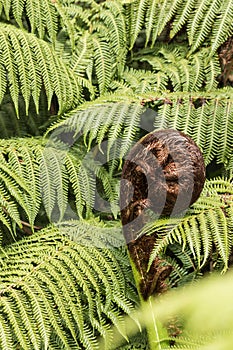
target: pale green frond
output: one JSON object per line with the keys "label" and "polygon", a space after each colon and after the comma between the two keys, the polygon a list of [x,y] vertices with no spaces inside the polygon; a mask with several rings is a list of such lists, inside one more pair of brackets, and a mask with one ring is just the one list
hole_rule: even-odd
{"label": "pale green frond", "polygon": [[[201,146],[206,166],[215,158],[220,162],[220,158],[224,163],[226,169],[230,168],[232,163],[231,142],[232,138],[231,127],[231,107],[232,94],[231,90],[225,89],[219,89],[204,93],[194,92],[176,92],[172,93],[162,92],[159,95],[154,92],[147,93],[140,97],[143,103],[151,103],[158,107],[158,115],[155,119],[154,124],[155,128],[174,128],[187,133]],[[229,132],[226,132],[225,126]]]}
{"label": "pale green frond", "polygon": [[[41,349],[42,347],[60,350],[61,346],[70,349],[85,347],[91,350],[97,348],[97,337],[101,336],[109,342],[106,320],[118,327],[123,313],[131,314],[133,307],[133,302],[125,296],[125,279],[129,271],[123,267],[121,259],[116,250],[100,249],[93,246],[81,246],[69,240],[59,233],[57,229],[51,227],[32,237],[15,244],[7,249],[8,257],[1,253],[1,301],[0,309],[5,320],[1,327],[3,335],[1,339],[2,343],[9,344],[15,342],[25,349]],[[122,322],[121,330],[124,335],[124,327]],[[55,336],[58,340],[54,343]]]}
{"label": "pale green frond", "polygon": [[[50,128],[50,132],[58,128],[63,128],[63,130],[68,130],[73,132],[77,136],[82,130],[84,138],[84,140],[89,150],[92,142],[96,139],[100,147],[103,140],[108,134],[107,147],[107,154],[110,155],[111,148],[112,148],[119,138],[121,142],[119,153],[121,158],[129,148],[131,142],[137,130],[139,122],[139,116],[144,112],[144,108],[140,103],[131,102],[126,99],[122,102],[108,102],[103,101],[107,98],[103,96],[101,104],[97,100],[79,107],[78,109],[73,111],[60,121],[56,123]],[[126,126],[128,133],[124,132]],[[110,96],[110,101],[111,101],[111,94]]]}
{"label": "pale green frond", "polygon": [[[103,222],[96,218],[93,218],[89,220],[74,220],[64,221],[58,224],[57,228],[70,239],[76,243],[89,246],[89,245],[102,248],[110,248],[124,246],[124,239],[121,227],[119,223],[113,222],[115,223]],[[123,256],[121,257],[122,263],[124,260],[125,267],[127,267],[127,259]]]}
{"label": "pale green frond", "polygon": [[219,124],[219,134],[222,135],[229,135],[229,137],[221,137],[218,141],[218,146],[220,150],[224,151],[219,154],[218,155],[218,161],[224,164],[228,165],[229,159],[231,158],[233,146],[232,138],[232,134],[233,120],[233,111],[232,107],[233,107],[232,101],[230,101],[223,106],[221,112],[222,116],[221,121]]}
{"label": "pale green frond", "polygon": [[[83,35],[79,37],[76,47],[75,53],[72,57],[71,67],[73,71],[79,75],[80,76],[85,76],[86,73],[87,75],[87,69],[93,59],[92,57],[93,55],[93,46],[91,38],[91,36],[86,30]],[[88,76],[89,80],[92,77]]]}
{"label": "pale green frond", "polygon": [[94,63],[95,71],[97,78],[99,86],[100,93],[104,93],[107,89],[111,81],[112,76],[114,72],[113,69],[112,64],[112,60],[111,49],[107,41],[100,37],[94,36],[93,35],[92,42],[93,40],[94,56]]}
{"label": "pale green frond", "polygon": [[82,195],[81,187],[78,174],[80,165],[76,158],[69,153],[68,153],[65,160],[66,169],[69,176],[72,188],[74,192],[75,198],[75,200],[76,210],[79,217],[83,217],[83,212],[85,205],[85,201]]}
{"label": "pale green frond", "polygon": [[30,31],[33,33],[37,33],[42,40],[44,37],[46,31],[53,43],[55,42],[58,29],[58,21],[60,13],[56,9],[55,2],[47,0],[42,2],[34,0],[1,0],[0,5],[3,6],[6,16],[9,20],[11,16],[11,12],[18,25],[22,28],[25,24],[23,23],[25,19],[25,13],[27,17],[30,24]]}
{"label": "pale green frond", "polygon": [[[210,2],[209,3],[207,9],[204,13],[201,23],[198,24],[197,27],[196,31],[194,35],[194,41],[192,45],[191,52],[194,52],[203,42],[208,36],[219,12],[219,8],[221,3],[221,0],[214,0]],[[188,20],[191,21],[191,18]]]}
{"label": "pale green frond", "polygon": [[171,37],[174,37],[182,27],[190,16],[193,10],[194,6],[196,2],[195,0],[188,0],[184,2],[183,1],[182,6],[179,6],[175,15],[174,21],[172,23],[172,28],[170,33]]}
{"label": "pale green frond", "polygon": [[[6,71],[5,80],[1,88],[2,97],[6,89],[6,83],[9,87],[11,96],[15,106],[16,111],[18,114],[18,104],[19,94],[21,93],[25,101],[26,107],[26,112],[28,112],[30,97],[33,97],[37,112],[39,107],[39,98],[43,82],[48,101],[48,106],[50,107],[53,94],[57,95],[60,110],[67,109],[79,101],[80,93],[81,90],[72,74],[61,59],[56,57],[55,53],[47,43],[37,38],[33,35],[25,32],[10,25],[0,24],[1,33],[0,36],[0,47],[3,51],[0,63],[2,72]],[[69,93],[67,90],[66,85],[69,84]],[[2,80],[5,76],[1,74]]]}
{"label": "pale green frond", "polygon": [[160,34],[161,34],[169,20],[170,20],[172,16],[178,7],[180,3],[180,0],[173,1],[169,0],[162,1],[154,0],[150,2],[146,13],[145,25],[146,29],[146,46],[148,43],[150,39],[151,41],[151,46],[154,46],[156,40]]}
{"label": "pale green frond", "polygon": [[[130,68],[131,69],[125,69],[121,77],[121,84],[124,83],[124,89],[126,85],[130,90],[131,88],[133,92],[137,94],[144,93],[151,91],[164,90],[168,79],[166,75],[162,73],[158,72],[159,73],[154,73],[149,71]],[[121,87],[121,86],[117,87],[120,91]]]}
{"label": "pale green frond", "polygon": [[[211,251],[216,251],[223,264],[222,272],[225,272],[228,267],[228,262],[232,245],[231,233],[232,225],[231,215],[233,202],[230,198],[215,194],[215,199],[210,203],[206,197],[205,191],[215,188],[216,185],[222,187],[222,181],[217,179],[212,182],[210,180],[205,187],[204,192],[200,199],[202,203],[201,207],[198,202],[193,205],[193,211],[192,211],[182,218],[174,218],[172,222],[169,218],[158,221],[149,225],[142,230],[142,234],[148,234],[151,232],[157,232],[159,237],[151,254],[149,265],[150,266],[154,259],[171,244],[178,243],[185,249],[187,246],[191,251],[195,262],[196,262],[199,269],[203,267],[210,257]],[[232,191],[232,185],[229,181],[226,182]],[[199,210],[195,211],[195,206]]]}
{"label": "pale green frond", "polygon": [[[208,51],[203,49],[192,55],[187,58],[187,49],[181,46],[177,47],[172,45],[168,46],[164,45],[157,45],[151,50],[146,49],[142,50],[133,57],[133,62],[148,62],[152,67],[153,71],[156,75],[154,75],[156,81],[157,76],[157,73],[161,72],[164,80],[163,85],[170,89],[172,84],[173,91],[197,91],[200,89],[210,90],[216,88],[218,83],[217,78],[221,72],[218,57],[216,56],[207,59]],[[148,70],[145,74],[145,80],[149,80],[148,76],[152,73]],[[137,70],[133,75],[137,76],[141,70]],[[158,82],[156,84],[156,89],[157,91]],[[130,83],[133,87],[134,84]]]}
{"label": "pale green frond", "polygon": [[120,2],[114,1],[108,1],[103,4],[104,9],[100,11],[100,20],[102,20],[108,32],[110,45],[113,52],[116,55],[117,65],[124,67],[126,56],[127,51],[126,50],[126,25],[125,21],[124,10]]}
{"label": "pale green frond", "polygon": [[75,44],[75,31],[73,23],[70,17],[66,7],[62,2],[60,3],[59,1],[55,1],[54,4],[54,5],[56,8],[57,12],[61,18],[62,26],[63,27],[65,27],[68,34],[69,38],[71,42],[71,46],[72,50],[74,50]]}
{"label": "pale green frond", "polygon": [[127,6],[128,23],[127,24],[129,27],[128,35],[129,37],[129,47],[130,51],[132,49],[139,34],[143,26],[145,13],[147,9],[149,4],[148,0],[135,0]]}
{"label": "pale green frond", "polygon": [[192,42],[193,44],[195,34],[198,29],[202,19],[205,15],[207,9],[211,2],[210,0],[199,0],[197,3],[197,9],[191,15],[191,19],[193,20],[188,21],[187,28],[189,42],[192,46]]}
{"label": "pale green frond", "polygon": [[[0,221],[3,225],[5,227],[8,229],[12,236],[14,235],[14,231],[12,227],[12,223],[9,217],[1,207],[0,209]],[[13,219],[16,219],[18,222],[18,217],[15,216],[18,216],[18,212],[17,212],[13,214]],[[3,235],[1,231],[0,238],[0,242],[2,245],[2,241]],[[1,206],[5,204],[4,202],[0,202],[0,204]],[[10,207],[10,210],[11,214],[9,215],[12,215],[12,212]],[[8,208],[9,210],[9,207]]]}
{"label": "pale green frond", "polygon": [[228,0],[226,1],[221,2],[221,12],[220,16],[218,16],[214,22],[212,30],[213,36],[211,36],[211,50],[210,55],[213,55],[224,41],[230,36],[232,35],[233,28],[232,25],[233,10],[232,1]]}
{"label": "pale green frond", "polygon": [[66,210],[67,205],[68,187],[67,175],[65,171],[64,172],[65,155],[64,151],[58,148],[58,146],[52,147],[49,142],[48,145],[41,151],[40,172],[40,179],[42,194],[43,203],[45,207],[47,215],[51,221],[58,221],[62,219]]}

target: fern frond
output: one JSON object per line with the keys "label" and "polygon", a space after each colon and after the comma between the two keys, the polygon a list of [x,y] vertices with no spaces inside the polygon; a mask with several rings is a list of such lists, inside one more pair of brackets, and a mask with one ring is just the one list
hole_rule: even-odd
{"label": "fern frond", "polygon": [[174,20],[172,24],[172,29],[170,33],[171,37],[174,37],[182,27],[190,16],[193,10],[194,4],[195,4],[195,0],[190,0],[192,1],[187,1],[183,2],[182,6],[179,6],[176,13]]}
{"label": "fern frond", "polygon": [[[155,91],[164,90],[168,79],[166,75],[160,72],[156,73],[153,73],[149,71],[130,68],[131,69],[125,69],[122,73],[121,79],[120,83],[118,87],[119,91],[122,87],[121,83],[122,85],[123,83],[123,90],[127,85],[128,89],[130,89],[135,93],[137,94],[144,93],[151,91]],[[113,86],[113,90],[115,81],[111,86]]]}
{"label": "fern frond", "polygon": [[[75,220],[63,221],[55,226],[59,229],[61,229],[62,233],[70,239],[76,243],[84,245],[89,246],[90,244],[96,247],[105,248],[111,248],[124,246],[124,239],[121,226],[116,222],[103,222],[96,218],[93,218],[89,220]],[[125,264],[127,263],[125,260]]]}
{"label": "fern frond", "polygon": [[[155,257],[159,254],[170,244],[177,242],[185,249],[186,245],[190,249],[199,269],[201,269],[206,263],[210,256],[211,250],[215,249],[223,264],[223,273],[227,270],[230,253],[232,246],[231,232],[232,226],[231,214],[233,209],[233,202],[230,196],[223,199],[222,195],[213,194],[213,189],[212,190],[211,204],[205,196],[206,189],[200,199],[201,205],[200,207],[199,201],[193,206],[194,210],[182,218],[173,219],[170,223],[168,218],[166,227],[166,220],[158,220],[155,224],[150,224],[148,228],[143,229],[143,233],[148,233],[153,231],[157,232],[160,238],[159,238],[151,255],[149,265],[151,264]],[[223,186],[221,181],[215,180],[212,185],[211,181],[207,182],[207,188],[216,188],[216,182],[219,186]],[[232,183],[225,181],[224,186],[226,182],[228,187],[230,187],[232,192]]]}
{"label": "fern frond", "polygon": [[[104,93],[108,87],[110,83],[114,71],[112,71],[113,67],[112,66],[112,60],[111,49],[108,43],[104,38],[93,36],[92,41],[93,39],[94,55],[94,65],[98,82],[99,84],[100,93]],[[115,66],[114,69],[115,71]]]}
{"label": "fern frond", "polygon": [[126,49],[126,26],[125,21],[124,10],[121,3],[116,1],[109,1],[103,3],[103,9],[100,10],[99,19],[105,24],[104,32],[108,31],[109,40],[109,44],[114,55],[115,55],[117,68],[120,76],[123,71],[126,59],[127,50]]}
{"label": "fern frond", "polygon": [[46,31],[53,43],[55,42],[58,29],[58,21],[59,15],[56,9],[55,2],[47,0],[42,3],[34,0],[19,0],[13,1],[1,0],[1,5],[5,13],[8,20],[10,20],[10,18],[13,14],[13,16],[19,26],[23,29],[24,24],[23,24],[25,13],[27,17],[30,24],[30,31],[33,33],[38,33],[39,37],[43,40]]}
{"label": "fern frond", "polygon": [[97,248],[91,245],[85,247],[72,242],[60,234],[56,228],[51,227],[46,229],[42,232],[7,249],[7,255],[1,254],[1,299],[0,308],[4,321],[1,328],[2,335],[0,339],[2,349],[8,349],[3,346],[14,343],[26,349],[47,347],[60,350],[62,346],[69,349],[84,347],[90,349],[97,349],[97,337],[102,333],[103,338],[108,340],[108,328],[105,321],[113,322],[117,327],[123,313],[131,313],[133,305],[132,301],[126,297],[125,291],[126,289],[125,280],[129,271],[122,265],[121,256],[117,251]]}
{"label": "fern frond", "polygon": [[[232,94],[231,90],[223,89],[224,90],[218,89],[219,90],[208,92],[203,94],[193,92],[192,94],[183,92],[172,93],[170,94],[165,92],[160,95],[155,93],[145,94],[142,98],[143,103],[150,102],[159,105],[158,116],[155,120],[154,126],[157,128],[163,127],[174,128],[186,132],[196,141],[200,140],[199,144],[203,151],[206,165],[215,157],[223,162],[227,170],[231,166],[232,162],[231,143],[232,138],[230,129],[231,121],[231,104]],[[224,124],[226,121],[228,125],[228,129],[230,134],[226,134]],[[219,148],[219,141],[222,137],[222,140]],[[221,95],[221,91],[227,94],[225,95]],[[176,100],[172,99],[176,96]],[[161,99],[164,102],[161,104]]]}
{"label": "fern frond", "polygon": [[148,4],[148,0],[136,0],[129,4],[127,10],[128,18],[129,34],[129,49],[131,50],[133,47],[138,36],[143,26],[144,21],[145,11],[147,10]]}
{"label": "fern frond", "polygon": [[88,76],[88,67],[91,63],[93,59],[92,60],[93,51],[93,47],[89,32],[85,32],[79,39],[77,44],[76,45],[76,51],[72,58],[71,67],[74,72],[80,76],[85,76],[85,74],[87,75],[89,80],[91,80],[91,76]]}
{"label": "fern frond", "polygon": [[[39,98],[42,87],[44,85],[48,101],[48,106],[50,106],[53,94],[57,95],[60,111],[67,109],[79,101],[81,89],[72,74],[71,70],[68,69],[60,58],[57,58],[53,51],[47,43],[38,39],[34,36],[12,26],[0,23],[0,28],[1,32],[0,39],[0,46],[3,51],[0,62],[1,66],[1,71],[5,74],[0,76],[5,81],[1,87],[1,97],[5,92],[6,86],[9,86],[11,96],[17,113],[18,113],[18,104],[19,94],[21,93],[25,101],[26,107],[26,113],[28,113],[29,101],[32,95],[38,113],[39,103]],[[69,83],[69,92],[66,87]]]}
{"label": "fern frond", "polygon": [[233,8],[231,0],[228,0],[221,3],[221,5],[220,16],[217,17],[215,22],[214,22],[212,30],[213,36],[211,36],[211,50],[210,55],[214,55],[212,54],[215,53],[222,43],[224,43],[229,36],[232,35],[233,28],[232,26]]}
{"label": "fern frond", "polygon": [[[157,74],[161,72],[164,80],[163,85],[170,89],[172,84],[173,91],[197,91],[200,89],[210,90],[216,88],[218,83],[217,78],[221,72],[218,57],[216,56],[207,59],[208,54],[207,50],[203,49],[192,55],[187,60],[187,50],[181,46],[178,49],[177,47],[162,45],[156,45],[153,49],[149,50],[148,49],[142,50],[133,57],[133,62],[147,62],[152,66],[153,72]],[[147,74],[151,73],[149,70]]]}
{"label": "fern frond", "polygon": [[[202,44],[205,39],[209,34],[213,25],[214,21],[217,16],[221,2],[220,0],[215,0],[208,3],[208,5],[209,5],[203,15],[202,22],[199,23],[195,33],[194,34],[194,42],[192,46],[191,52],[193,52]],[[191,19],[188,20],[191,21]]]}
{"label": "fern frond", "polygon": [[46,0],[42,3],[38,1],[32,0],[19,0],[13,1],[1,0],[0,4],[1,8],[1,13],[3,9],[8,20],[11,20],[12,16],[21,29],[24,29],[25,25],[25,16],[27,16],[27,19],[30,24],[30,28],[27,28],[30,32],[38,35],[40,39],[44,39],[46,33],[50,39],[54,45],[55,44],[56,38],[58,32],[60,19],[62,19],[63,26],[65,26],[71,40],[73,43],[74,33],[72,27],[69,20],[70,20],[69,16],[66,14],[65,7],[60,1],[52,1]]}
{"label": "fern frond", "polygon": [[[84,105],[77,109],[57,123],[56,123],[48,130],[50,132],[58,128],[63,128],[63,130],[68,130],[74,132],[77,136],[82,130],[84,137],[84,141],[87,145],[89,150],[93,141],[96,139],[100,146],[105,136],[108,134],[107,149],[107,154],[109,157],[111,149],[119,137],[121,140],[121,149],[118,156],[123,157],[130,145],[136,132],[140,115],[143,113],[144,109],[140,104],[128,101],[115,103],[113,102],[104,102],[106,98],[104,95],[103,98]],[[124,134],[125,126],[130,129],[125,133]],[[99,101],[103,101],[100,106]],[[110,96],[110,101],[111,101],[111,94]]]}
{"label": "fern frond", "polygon": [[193,43],[195,34],[198,29],[198,27],[200,24],[202,19],[205,15],[207,9],[211,2],[212,1],[206,0],[199,0],[197,4],[197,8],[195,12],[191,15],[192,20],[188,21],[187,25],[187,29],[189,41],[190,45],[191,44]]}

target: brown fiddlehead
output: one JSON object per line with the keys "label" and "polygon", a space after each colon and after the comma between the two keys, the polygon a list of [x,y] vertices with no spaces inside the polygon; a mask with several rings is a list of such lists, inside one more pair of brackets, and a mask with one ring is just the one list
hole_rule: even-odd
{"label": "brown fiddlehead", "polygon": [[166,262],[158,257],[156,258],[148,271],[148,264],[150,255],[157,237],[156,231],[151,235],[139,236],[139,233],[149,219],[148,211],[152,211],[158,218],[162,216],[171,216],[179,214],[183,212],[193,203],[197,200],[203,188],[205,180],[205,166],[201,151],[192,139],[183,133],[172,129],[151,132],[136,143],[129,153],[125,162],[122,173],[121,190],[121,217],[124,234],[130,256],[140,276],[139,291],[143,299],[147,300],[150,295],[163,292],[166,288],[165,281],[170,274],[172,269]]}

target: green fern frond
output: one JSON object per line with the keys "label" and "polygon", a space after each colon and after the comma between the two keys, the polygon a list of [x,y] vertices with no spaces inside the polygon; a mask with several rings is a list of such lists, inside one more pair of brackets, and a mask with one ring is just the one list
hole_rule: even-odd
{"label": "green fern frond", "polygon": [[[188,133],[198,144],[202,149],[206,165],[215,157],[225,165],[226,169],[228,169],[232,163],[232,137],[230,129],[231,127],[231,116],[232,112],[231,105],[231,90],[229,90],[229,94],[227,97],[228,90],[222,90],[218,90],[209,92],[204,94],[197,93],[184,93],[164,94],[160,97],[154,93],[149,94],[151,95],[144,95],[143,101],[147,101],[147,96],[148,96],[148,101],[153,101],[153,96],[155,96],[154,103],[163,99],[163,103],[159,108],[157,117],[154,124],[156,129],[159,128],[173,128]],[[226,93],[225,97],[221,95],[221,91],[225,91]],[[225,122],[228,129],[228,133],[225,132]],[[173,96],[176,96],[176,103],[173,99]]]}
{"label": "green fern frond", "polygon": [[55,42],[58,29],[58,24],[59,14],[56,9],[55,0],[54,2],[47,0],[42,3],[34,0],[19,0],[13,1],[1,0],[0,3],[2,13],[3,8],[7,19],[10,20],[13,15],[15,20],[21,29],[25,26],[24,21],[26,15],[30,24],[30,32],[34,33],[38,33],[39,37],[43,40],[46,31],[53,43]]}
{"label": "green fern frond", "polygon": [[127,7],[126,14],[128,21],[127,26],[128,24],[129,29],[128,33],[129,47],[130,51],[132,49],[139,34],[143,26],[145,13],[148,7],[148,0],[137,0],[130,3]]}
{"label": "green fern frond", "polygon": [[[136,95],[133,94],[124,96],[115,94],[104,95],[99,99],[90,103],[83,104],[80,108],[53,125],[49,130],[51,132],[59,127],[71,130],[77,134],[82,131],[84,135],[85,142],[89,148],[95,139],[101,147],[104,137],[108,135],[107,147],[107,154],[110,155],[111,148],[115,144],[117,139],[123,140],[120,147],[123,151],[118,153],[122,156],[135,136],[139,126],[139,115],[143,113],[143,105],[158,109],[158,115],[155,117],[154,124],[155,129],[162,128],[173,128],[187,133],[196,141],[203,151],[206,166],[215,158],[218,162],[224,163],[225,168],[229,169],[233,161],[231,149],[232,149],[231,118],[232,110],[231,105],[232,93],[230,89],[219,89],[206,92],[178,92],[170,93],[166,91],[162,91],[157,93],[153,91],[147,93]],[[124,126],[128,127],[127,132],[124,133]],[[228,132],[224,132],[226,124]],[[116,102],[107,102],[113,100]]]}
{"label": "green fern frond", "polygon": [[[203,194],[199,201],[193,207],[193,211],[182,218],[174,218],[171,222],[167,219],[160,220],[144,228],[142,233],[158,232],[159,238],[151,255],[149,264],[150,266],[155,257],[163,251],[167,247],[174,242],[179,243],[184,249],[188,247],[192,253],[193,257],[196,262],[199,270],[203,267],[209,259],[211,251],[216,249],[216,251],[223,264],[222,272],[225,272],[228,267],[228,261],[232,245],[231,233],[232,227],[232,221],[231,217],[233,208],[233,203],[232,196],[226,195],[226,197],[217,194],[215,189],[217,185],[221,188],[228,187],[232,190],[232,183],[228,181],[223,182],[222,180],[213,180],[213,186],[210,180],[207,184]],[[215,188],[211,190],[211,203],[206,195],[211,188]]]}
{"label": "green fern frond", "polygon": [[[162,1],[154,0],[152,1],[138,0],[126,4],[127,18],[128,19],[130,48],[131,50],[140,34],[145,30],[145,47],[150,43],[152,48],[165,28],[169,33],[169,38],[174,38],[181,29],[187,24],[187,32],[189,43],[191,47],[190,54],[202,45],[204,41],[211,37],[211,49],[209,55],[210,58],[224,42],[228,37],[232,35],[232,4],[231,0],[222,3],[218,0],[213,1],[207,0],[200,0],[196,2],[193,0],[180,1],[180,0],[175,1],[166,0]],[[171,29],[167,26],[169,22]]]}
{"label": "green fern frond", "polygon": [[[100,334],[108,342],[109,326],[105,325],[107,320],[119,327],[122,314],[131,313],[133,305],[132,301],[126,297],[125,290],[126,290],[125,279],[129,273],[128,267],[125,267],[121,260],[121,254],[113,250],[96,248],[91,245],[85,247],[72,242],[60,234],[58,230],[52,227],[46,229],[42,232],[7,249],[7,257],[1,253],[1,301],[0,306],[1,314],[5,321],[2,325],[1,348],[7,350],[13,343],[25,349],[36,349],[47,348],[60,349],[64,347],[68,349],[78,348],[97,349],[97,338]],[[118,329],[122,332],[122,327]]]}
{"label": "green fern frond", "polygon": [[[218,58],[215,56],[207,59],[208,54],[207,50],[203,49],[192,55],[187,60],[187,50],[181,46],[177,47],[172,45],[164,46],[166,45],[156,45],[153,49],[149,50],[148,49],[142,50],[133,57],[133,62],[148,62],[152,68],[154,73],[156,73],[155,78],[160,71],[164,80],[162,87],[166,84],[167,88],[171,89],[171,84],[174,91],[197,91],[200,89],[211,90],[217,87],[217,78],[221,72]],[[148,74],[152,72],[149,70]]]}
{"label": "green fern frond", "polygon": [[[174,287],[182,286],[195,280],[202,275],[198,271],[198,267],[194,265],[192,254],[188,247],[184,249],[178,244],[174,242],[168,246],[165,252],[161,254],[161,257],[166,260],[166,262],[172,266],[172,271],[169,277],[169,287],[173,288]],[[172,255],[172,259],[169,255],[170,251]]]}
{"label": "green fern frond", "polygon": [[179,6],[177,9],[174,20],[172,24],[172,29],[170,33],[171,37],[174,37],[182,27],[190,16],[193,10],[193,9],[195,2],[196,1],[192,0],[190,1],[186,1],[182,3],[182,6]]}
{"label": "green fern frond", "polygon": [[121,80],[119,84],[118,84],[114,81],[110,87],[114,88],[114,83],[115,83],[118,89],[124,89],[127,87],[132,90],[132,92],[136,94],[145,93],[151,91],[157,91],[164,90],[168,79],[166,75],[160,72],[156,73],[153,73],[149,71],[130,68],[131,69],[125,69],[122,73]]}
{"label": "green fern frond", "polygon": [[[56,129],[62,128],[65,130],[73,131],[77,136],[81,131],[84,136],[84,140],[89,150],[93,141],[96,139],[100,147],[103,140],[108,134],[107,147],[107,154],[109,158],[111,149],[119,137],[121,140],[121,149],[118,156],[123,157],[131,144],[134,136],[137,131],[140,115],[144,112],[144,107],[139,104],[128,101],[115,103],[113,102],[103,102],[107,99],[104,95],[101,99],[92,102],[88,104],[85,104],[76,110],[69,114],[59,122],[54,124],[49,130],[49,133]],[[99,101],[103,101],[100,106]],[[125,127],[127,128],[127,132],[125,131]],[[109,100],[111,101],[111,96]]]}
{"label": "green fern frond", "polygon": [[39,39],[34,36],[12,26],[0,23],[0,28],[1,32],[0,37],[0,46],[3,52],[0,63],[2,72],[5,74],[1,76],[3,82],[1,89],[1,97],[6,93],[6,86],[9,86],[11,96],[17,113],[18,113],[18,101],[20,92],[25,100],[26,108],[26,113],[28,113],[29,101],[32,95],[38,113],[40,92],[42,88],[42,83],[44,85],[48,101],[48,106],[50,106],[53,94],[57,95],[60,111],[67,109],[79,101],[81,90],[71,71],[67,68],[62,60],[55,55],[53,51],[47,43]]}
{"label": "green fern frond", "polygon": [[[91,244],[96,247],[104,248],[123,247],[125,243],[120,223],[116,222],[107,222],[101,221],[97,218],[93,218],[88,220],[76,220],[62,221],[61,223],[57,224],[57,228],[61,230],[63,234],[76,243],[89,246]],[[127,266],[127,263],[123,257],[122,258]]]}
{"label": "green fern frond", "polygon": [[93,42],[94,52],[94,65],[100,91],[100,93],[104,93],[108,87],[111,81],[114,71],[112,71],[113,67],[112,66],[112,60],[111,49],[108,43],[104,38],[98,37],[96,36],[92,38]]}
{"label": "green fern frond", "polygon": [[227,38],[231,35],[233,30],[232,23],[233,11],[232,4],[231,0],[228,0],[221,3],[221,12],[220,16],[217,17],[215,22],[214,23],[212,31],[213,35],[211,38],[211,50],[210,55],[211,55],[217,51],[221,44],[225,42]]}
{"label": "green fern frond", "polygon": [[[219,0],[215,0],[213,1],[209,1],[208,6],[206,10],[203,14],[202,20],[198,25],[194,34],[194,43],[191,42],[192,46],[191,52],[192,51],[193,52],[202,44],[206,37],[208,37],[214,22],[218,14],[221,1]],[[191,19],[188,20],[191,21]]]}
{"label": "green fern frond", "polygon": [[42,3],[39,3],[33,0],[32,1],[24,0],[9,1],[1,0],[6,16],[9,21],[10,17],[11,11],[16,21],[21,28],[23,28],[22,20],[24,19],[24,15],[23,11],[25,10],[27,16],[30,23],[31,29],[30,27],[32,33],[38,33],[40,38],[43,38],[45,34],[45,31],[49,31],[47,32],[54,43],[58,26],[58,18],[56,9],[54,5],[51,1],[46,1]]}
{"label": "green fern frond", "polygon": [[114,1],[108,1],[103,3],[103,8],[104,9],[100,10],[99,19],[104,22],[105,28],[105,33],[107,30],[109,38],[109,42],[111,49],[114,54],[116,58],[116,63],[119,74],[121,74],[123,70],[125,63],[127,51],[126,48],[126,26],[125,21],[124,10],[120,2]]}
{"label": "green fern frond", "polygon": [[[119,208],[116,203],[118,199],[118,193],[116,187],[116,180],[103,168],[101,163],[95,160],[92,156],[92,152],[86,154],[81,151],[79,147],[74,146],[70,151],[68,146],[57,139],[49,140],[39,138],[32,139],[20,139],[1,140],[0,145],[0,155],[1,159],[0,172],[1,183],[0,192],[1,196],[0,199],[2,211],[2,221],[9,229],[11,221],[16,223],[21,227],[21,220],[28,222],[33,230],[34,222],[38,219],[39,211],[42,205],[50,221],[59,222],[65,217],[73,217],[86,218],[92,215],[92,211],[95,205],[96,191],[96,179],[102,183],[105,199],[110,205],[107,212],[111,212],[111,205],[115,216],[118,214]],[[71,209],[68,203],[68,193],[74,195],[74,202],[76,207],[76,211]],[[126,139],[124,145],[128,144],[130,140]],[[24,214],[20,213],[23,208]]]}
{"label": "green fern frond", "polygon": [[87,75],[89,80],[91,80],[91,76],[88,76],[88,68],[93,60],[92,55],[93,57],[93,47],[90,34],[86,32],[78,39],[78,43],[76,45],[76,51],[72,58],[71,67],[74,72],[80,76],[84,76]]}
{"label": "green fern frond", "polygon": [[203,0],[199,0],[197,4],[197,8],[195,12],[191,15],[192,19],[192,21],[189,21],[187,25],[187,29],[189,41],[190,45],[191,44],[193,43],[195,34],[198,29],[199,24],[200,26],[201,20],[204,16],[209,5],[210,5],[211,1]]}

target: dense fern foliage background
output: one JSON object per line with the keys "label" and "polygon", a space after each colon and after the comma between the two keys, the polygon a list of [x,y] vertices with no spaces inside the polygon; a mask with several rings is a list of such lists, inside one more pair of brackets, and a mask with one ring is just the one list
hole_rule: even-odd
{"label": "dense fern foliage background", "polygon": [[[193,138],[202,150],[207,168],[207,181],[201,197],[183,217],[152,220],[143,229],[144,235],[158,232],[159,236],[151,255],[150,263],[159,255],[174,267],[168,282],[170,288],[182,286],[215,270],[224,273],[232,265],[233,199],[232,173],[233,163],[233,0],[108,0],[104,1],[46,0],[0,0],[0,226],[1,254],[0,348],[4,350],[15,349],[99,349],[99,344],[106,349],[115,349],[112,324],[125,341],[120,349],[149,349],[145,332],[130,339],[126,337],[124,315],[129,315],[140,331],[140,325],[132,312],[139,302],[120,225],[119,191],[121,170],[128,151],[141,136],[154,129],[173,128],[184,132]],[[168,328],[171,341],[165,343],[166,347],[190,348],[192,341],[182,340],[182,325],[176,326],[172,320]]]}

